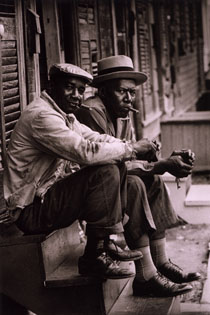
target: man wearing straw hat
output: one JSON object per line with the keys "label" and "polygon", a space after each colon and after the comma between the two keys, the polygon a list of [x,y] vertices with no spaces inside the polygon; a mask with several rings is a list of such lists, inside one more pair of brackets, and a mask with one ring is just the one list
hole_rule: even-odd
{"label": "man wearing straw hat", "polygon": [[[143,258],[135,261],[136,269],[136,275],[133,284],[134,294],[139,295],[149,294],[166,296],[173,291],[173,283],[183,283],[198,280],[200,276],[198,273],[185,273],[168,259],[166,251],[165,229],[184,223],[177,215],[172,206],[165,186],[161,178],[156,174],[162,174],[168,172],[177,177],[184,177],[190,175],[192,168],[194,159],[194,155],[190,150],[185,153],[188,158],[184,161],[181,156],[172,156],[166,159],[158,160],[156,155],[152,160],[145,155],[142,159],[148,161],[139,161],[138,159],[126,162],[128,170],[128,208],[126,212],[129,216],[129,220],[125,227],[125,236],[128,246],[132,249],[139,249],[143,254]],[[146,74],[138,71],[134,71],[132,60],[126,56],[121,55],[104,58],[98,61],[98,75],[93,79],[92,86],[98,89],[98,95],[87,100],[84,102],[90,109],[79,109],[76,113],[78,120],[87,125],[92,129],[104,134],[108,134],[115,137],[132,143],[135,139],[129,112],[135,112],[136,111],[133,107],[135,101],[136,87],[147,80]],[[146,215],[151,212],[156,227],[156,231],[150,231],[143,221],[137,219]],[[129,192],[130,187],[136,187],[136,191]],[[151,142],[146,139],[142,139],[146,144]]]}

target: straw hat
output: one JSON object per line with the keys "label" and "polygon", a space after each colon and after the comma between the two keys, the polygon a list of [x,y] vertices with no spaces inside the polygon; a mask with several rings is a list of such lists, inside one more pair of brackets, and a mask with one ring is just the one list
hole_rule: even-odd
{"label": "straw hat", "polygon": [[105,58],[102,59],[98,61],[98,75],[93,78],[92,86],[96,87],[100,86],[101,83],[108,80],[115,79],[134,79],[137,85],[143,84],[147,79],[147,76],[144,72],[134,71],[134,68],[132,60],[127,56],[121,55],[117,55],[119,56],[113,56]]}

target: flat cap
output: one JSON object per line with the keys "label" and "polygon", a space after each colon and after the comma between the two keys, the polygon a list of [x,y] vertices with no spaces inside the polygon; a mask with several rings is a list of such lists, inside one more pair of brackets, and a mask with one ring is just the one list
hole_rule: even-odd
{"label": "flat cap", "polygon": [[75,65],[67,63],[56,63],[51,66],[49,73],[50,78],[57,76],[64,75],[66,75],[72,77],[76,77],[84,79],[87,83],[91,83],[93,79],[92,75],[90,74],[86,71]]}

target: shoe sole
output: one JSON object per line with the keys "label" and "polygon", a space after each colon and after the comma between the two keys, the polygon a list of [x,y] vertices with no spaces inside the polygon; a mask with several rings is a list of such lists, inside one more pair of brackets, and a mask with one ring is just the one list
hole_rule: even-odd
{"label": "shoe sole", "polygon": [[169,294],[160,294],[148,293],[150,292],[146,293],[145,292],[143,293],[142,291],[142,294],[138,292],[137,291],[136,293],[137,289],[135,290],[134,288],[133,293],[134,296],[147,297],[171,297],[185,294],[192,291],[192,289],[188,289],[184,290],[181,292],[176,292]]}
{"label": "shoe sole", "polygon": [[169,279],[171,281],[178,284],[189,283],[194,281],[198,281],[201,279],[201,275],[200,277],[193,278],[195,279],[188,280],[184,279],[179,281],[180,280],[176,280],[176,279],[172,277],[171,279],[169,275],[165,275],[163,272],[162,275],[163,275]]}
{"label": "shoe sole", "polygon": [[135,275],[134,273],[129,275],[114,276],[106,275],[100,275],[92,273],[80,273],[81,276],[90,277],[94,277],[107,280],[108,279],[116,280],[130,278],[134,277]]}
{"label": "shoe sole", "polygon": [[128,259],[124,259],[117,257],[116,256],[109,253],[110,257],[114,260],[119,261],[126,262],[139,260],[143,258],[143,255],[138,257]]}

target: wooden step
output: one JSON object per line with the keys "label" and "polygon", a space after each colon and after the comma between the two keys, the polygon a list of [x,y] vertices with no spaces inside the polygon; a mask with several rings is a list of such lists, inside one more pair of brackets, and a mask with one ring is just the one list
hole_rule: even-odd
{"label": "wooden step", "polygon": [[[56,287],[49,289],[44,286],[45,280],[45,270],[43,262],[42,242],[46,240],[45,237],[39,236],[23,236],[14,240],[11,239],[1,244],[0,249],[0,272],[1,270],[0,292],[2,293],[27,309],[39,315],[52,315],[87,314],[96,314],[100,315],[105,313],[103,298],[101,287],[101,282],[85,283],[81,286]],[[68,254],[74,255],[74,251]],[[62,247],[59,247],[60,251],[62,252]]]}
{"label": "wooden step", "polygon": [[[71,257],[78,258],[77,247],[81,245],[80,234],[79,235],[80,229],[79,231],[78,221],[75,221],[72,225],[66,228],[60,229],[53,232],[46,237],[41,244],[42,253],[45,272],[46,277],[54,271],[66,258]],[[84,244],[83,247],[84,249]]]}
{"label": "wooden step", "polygon": [[[70,287],[82,287],[86,286],[86,290],[88,290],[89,286],[94,285],[98,285],[99,290],[100,290],[103,297],[104,308],[106,313],[108,313],[115,302],[126,285],[130,280],[131,278],[114,280],[110,279],[106,280],[102,280],[92,277],[88,277],[82,276],[78,274],[77,261],[75,258],[78,255],[71,257],[71,256],[67,259],[53,272],[47,277],[45,281],[45,285],[47,288]],[[121,267],[126,268],[132,271],[135,272],[134,262],[121,262],[120,265]],[[77,253],[82,254],[83,250],[82,248],[77,248]]]}
{"label": "wooden step", "polygon": [[116,302],[107,315],[124,315],[122,314],[129,315],[153,315],[157,314],[164,315],[176,315],[180,314],[180,297],[155,298],[149,297],[137,297],[132,295],[132,281],[129,281]]}
{"label": "wooden step", "polygon": [[68,228],[56,231],[47,236],[43,235],[31,236],[19,236],[15,238],[7,238],[1,242],[0,251],[1,260],[0,261],[1,278],[0,287],[0,292],[26,308],[39,315],[63,315],[76,314],[80,315],[87,314],[94,314],[99,315],[106,314],[113,305],[129,279],[103,281],[90,277],[83,277],[78,274],[77,265],[79,256],[82,255],[85,244],[80,242],[79,231],[77,223]]}

